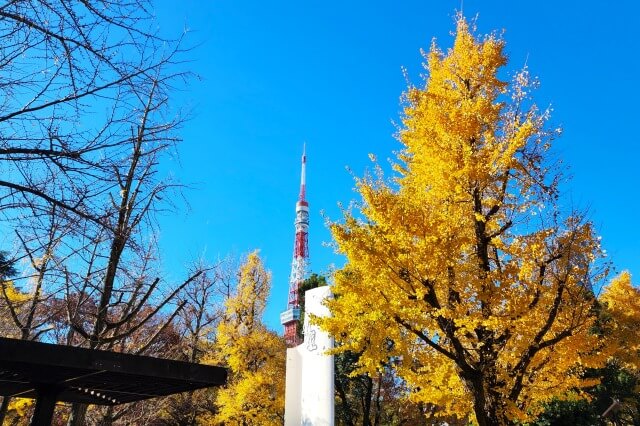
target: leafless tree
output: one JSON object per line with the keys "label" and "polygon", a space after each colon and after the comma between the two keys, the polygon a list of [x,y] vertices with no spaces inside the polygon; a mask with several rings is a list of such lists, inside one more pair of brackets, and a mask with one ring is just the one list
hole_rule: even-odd
{"label": "leafless tree", "polygon": [[[239,268],[239,260],[231,255],[217,261],[212,265],[203,260],[194,265],[191,269],[205,272],[186,286],[184,293],[185,307],[180,313],[176,326],[181,336],[177,352],[182,360],[193,362],[200,362],[205,355],[211,352],[217,326],[224,312],[224,304],[236,288]],[[205,413],[215,411],[215,389],[206,389],[182,395],[175,395],[165,399],[163,410],[164,416],[155,420],[161,424],[172,424],[195,425],[199,416]]]}
{"label": "leafless tree", "polygon": [[50,216],[37,218],[49,220],[49,233],[36,233],[28,237],[24,235],[24,231],[16,229],[15,233],[20,243],[20,249],[28,261],[27,275],[23,274],[14,280],[14,286],[23,282],[23,287],[32,287],[18,300],[13,300],[7,292],[7,287],[3,286],[1,295],[14,326],[18,331],[18,338],[25,340],[38,340],[40,336],[50,330],[50,323],[51,315],[44,312],[42,308],[50,298],[55,297],[55,291],[45,287],[46,282],[55,282],[54,274],[57,268],[51,264],[59,263],[55,256],[56,247],[60,242],[65,233],[59,228],[54,206]]}
{"label": "leafless tree", "polygon": [[224,310],[224,304],[233,292],[237,284],[239,265],[239,260],[229,255],[211,265],[202,260],[191,268],[195,271],[204,271],[202,275],[192,282],[185,288],[184,297],[186,304],[179,318],[179,326],[184,334],[182,341],[185,342],[184,358],[190,362],[198,362],[205,351],[202,347],[205,342],[215,340],[215,330]]}
{"label": "leafless tree", "polygon": [[[135,347],[126,344],[128,338],[146,326],[150,321],[174,302],[178,294],[190,283],[201,275],[202,271],[196,270],[183,282],[176,286],[162,285],[155,265],[154,218],[160,200],[172,189],[173,184],[157,178],[157,166],[160,157],[173,141],[168,135],[177,123],[173,121],[161,121],[157,124],[152,124],[152,116],[161,112],[168,98],[158,91],[159,87],[155,79],[148,88],[148,97],[139,99],[143,104],[138,125],[130,137],[130,153],[118,164],[112,164],[112,179],[118,184],[109,193],[105,217],[106,227],[94,227],[93,244],[86,245],[82,252],[85,266],[74,273],[70,268],[66,269],[66,295],[70,343],[79,338],[90,348],[103,348],[123,350],[136,353],[144,353],[187,303],[183,300],[175,305],[163,324],[158,326],[156,331],[148,335],[147,342],[138,341]],[[77,406],[72,412],[72,424],[82,424],[85,407]],[[161,289],[168,289],[163,295],[158,296]]]}
{"label": "leafless tree", "polygon": [[[183,282],[173,286],[161,280],[156,261],[155,218],[175,184],[158,176],[157,164],[177,140],[175,131],[181,123],[181,116],[171,113],[168,103],[169,91],[188,77],[180,70],[183,51],[181,37],[171,40],[160,37],[153,29],[153,14],[147,0],[8,0],[0,5],[0,215],[4,229],[15,230],[16,249],[12,259],[24,259],[31,288],[28,300],[6,306],[21,338],[36,340],[55,325],[52,336],[67,344],[148,354],[187,303],[178,297],[182,290],[201,273],[196,270]],[[69,423],[81,424],[87,407],[75,406]]]}
{"label": "leafless tree", "polygon": [[99,207],[101,196],[112,188],[113,182],[104,178],[110,172],[113,160],[119,157],[128,144],[131,117],[138,114],[139,87],[153,80],[166,86],[168,79],[158,79],[160,69],[176,63],[181,48],[179,42],[165,40],[150,30],[153,18],[146,0],[74,0],[9,0],[0,6],[0,71],[2,78],[0,85],[0,190],[0,210],[6,219],[18,220],[23,213],[47,215],[53,204],[66,214],[104,225],[104,212]]}
{"label": "leafless tree", "polygon": [[[2,336],[26,340],[39,340],[41,336],[53,330],[55,319],[62,311],[52,303],[61,294],[60,279],[60,266],[70,259],[73,252],[60,257],[61,251],[57,248],[64,244],[70,232],[65,226],[66,220],[60,220],[56,206],[52,205],[48,215],[40,215],[24,218],[21,222],[23,226],[14,230],[17,247],[14,251],[14,256],[9,262],[14,265],[24,264],[15,270],[10,282],[2,282],[0,290],[0,305],[4,314]],[[6,413],[9,401],[4,397],[0,409],[0,424]]]}

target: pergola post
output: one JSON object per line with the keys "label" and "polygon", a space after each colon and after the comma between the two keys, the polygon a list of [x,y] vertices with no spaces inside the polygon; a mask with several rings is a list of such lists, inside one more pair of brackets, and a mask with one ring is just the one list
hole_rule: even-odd
{"label": "pergola post", "polygon": [[30,424],[33,426],[47,426],[51,425],[53,415],[57,398],[58,392],[55,386],[47,385],[43,385],[36,388],[36,403],[33,415]]}

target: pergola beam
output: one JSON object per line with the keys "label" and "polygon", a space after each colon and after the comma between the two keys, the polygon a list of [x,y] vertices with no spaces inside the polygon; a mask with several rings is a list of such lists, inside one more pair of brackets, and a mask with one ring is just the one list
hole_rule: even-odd
{"label": "pergola beam", "polygon": [[37,400],[32,424],[44,425],[50,423],[56,401],[104,405],[114,405],[131,402],[209,387],[222,385],[226,382],[227,372],[225,368],[136,355],[4,338],[0,338],[0,396],[32,398]]}

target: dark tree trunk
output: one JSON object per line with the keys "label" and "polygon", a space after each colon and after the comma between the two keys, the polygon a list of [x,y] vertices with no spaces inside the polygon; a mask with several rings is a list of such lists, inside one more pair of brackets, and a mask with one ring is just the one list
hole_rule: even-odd
{"label": "dark tree trunk", "polygon": [[72,405],[71,413],[68,421],[66,426],[82,426],[86,424],[86,413],[89,405],[76,403]]}
{"label": "dark tree trunk", "polygon": [[474,400],[474,411],[478,426],[505,426],[509,424],[501,403],[496,394],[481,376],[470,380],[466,380],[467,385],[472,392]]}
{"label": "dark tree trunk", "polygon": [[342,407],[342,420],[346,426],[354,426],[351,410],[347,397],[346,392],[342,385],[343,384],[336,374],[335,381],[335,389],[340,399],[340,403]]}
{"label": "dark tree trunk", "polygon": [[4,420],[7,412],[10,399],[10,398],[6,396],[2,398],[2,402],[0,406],[0,425],[4,425]]}
{"label": "dark tree trunk", "polygon": [[372,426],[371,421],[371,399],[373,391],[373,381],[368,375],[363,377],[365,384],[366,390],[364,398],[363,411],[363,426]]}

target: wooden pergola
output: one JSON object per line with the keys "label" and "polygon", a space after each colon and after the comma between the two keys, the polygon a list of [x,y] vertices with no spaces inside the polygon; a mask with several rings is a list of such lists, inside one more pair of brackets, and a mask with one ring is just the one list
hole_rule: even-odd
{"label": "wooden pergola", "polygon": [[224,368],[122,353],[4,338],[0,338],[0,396],[36,399],[35,410],[31,421],[31,425],[50,425],[56,402],[80,403],[102,405],[116,405],[210,387],[224,385],[228,373]]}

